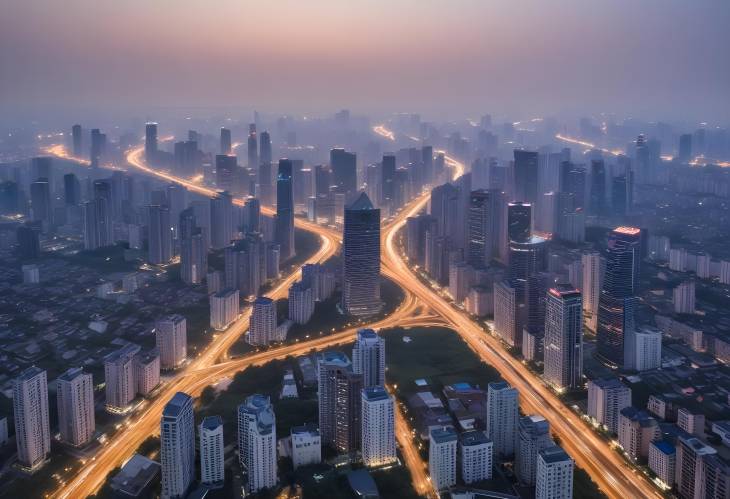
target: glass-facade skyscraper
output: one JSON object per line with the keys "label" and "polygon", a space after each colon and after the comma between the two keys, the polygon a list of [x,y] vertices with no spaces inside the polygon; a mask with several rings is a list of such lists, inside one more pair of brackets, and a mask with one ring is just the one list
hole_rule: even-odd
{"label": "glass-facade skyscraper", "polygon": [[380,294],[380,210],[375,208],[368,197],[363,191],[351,206],[345,207],[343,245],[343,282],[342,307],[345,313],[357,316],[369,316],[378,312],[381,307]]}

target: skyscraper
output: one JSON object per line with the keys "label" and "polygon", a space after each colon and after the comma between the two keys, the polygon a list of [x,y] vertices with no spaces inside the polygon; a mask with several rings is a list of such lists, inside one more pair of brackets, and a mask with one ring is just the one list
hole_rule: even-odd
{"label": "skyscraper", "polygon": [[521,345],[522,339],[522,327],[524,320],[523,313],[524,307],[520,304],[514,287],[507,281],[503,281],[494,283],[494,331],[507,343],[513,347],[517,347]]}
{"label": "skyscraper", "polygon": [[678,158],[681,163],[688,163],[692,158],[692,134],[683,134],[679,136]]}
{"label": "skyscraper", "polygon": [[210,199],[210,216],[211,238],[211,245],[213,249],[220,249],[228,246],[233,238],[233,214],[232,197],[226,192],[224,192]]}
{"label": "skyscraper", "polygon": [[238,316],[240,307],[240,295],[238,289],[225,289],[210,296],[210,323],[211,327],[217,330],[225,330],[229,325],[235,321]]}
{"label": "skyscraper", "polygon": [[208,416],[200,423],[199,428],[200,463],[201,471],[201,483],[207,487],[212,488],[219,488],[223,486],[225,478],[224,463],[224,449],[223,422],[221,416]]}
{"label": "skyscraper", "polygon": [[193,208],[189,207],[180,213],[178,225],[178,236],[180,243],[180,267],[181,279],[188,284],[200,284],[206,276],[208,268],[208,260],[207,256],[208,250],[208,239],[206,236],[205,229],[197,226],[197,220]]}
{"label": "skyscraper", "polygon": [[581,258],[582,268],[582,285],[583,307],[583,314],[585,321],[585,325],[593,332],[597,331],[599,302],[602,285],[604,262],[599,252],[589,252],[583,254]]}
{"label": "skyscraper", "polygon": [[281,159],[279,162],[277,178],[277,198],[276,217],[275,240],[280,247],[280,258],[285,261],[291,258],[295,255],[294,233],[294,207],[292,177],[292,161],[287,159]]}
{"label": "skyscraper", "polygon": [[240,466],[247,472],[247,481],[246,488],[249,493],[254,493],[264,488],[270,488],[275,486],[277,482],[277,457],[276,422],[274,412],[269,397],[258,394],[254,394],[246,398],[243,404],[238,407],[238,441]]}
{"label": "skyscraper", "polygon": [[51,448],[48,403],[47,372],[34,366],[25,370],[14,380],[13,391],[13,407],[18,460],[22,466],[34,470],[42,466],[50,453]]}
{"label": "skyscraper", "polygon": [[48,228],[52,221],[52,210],[50,184],[48,178],[39,178],[30,184],[31,206],[32,220],[38,222],[42,222],[44,229]]}
{"label": "skyscraper", "polygon": [[617,378],[590,380],[587,382],[588,394],[587,412],[589,416],[596,420],[597,423],[604,426],[612,433],[618,433],[618,424],[620,411],[631,405],[631,389],[625,385]]}
{"label": "skyscraper", "polygon": [[251,345],[262,346],[267,345],[276,340],[276,329],[277,325],[276,312],[276,305],[274,301],[268,297],[260,296],[253,303],[250,323],[248,341]]}
{"label": "skyscraper", "polygon": [[220,155],[232,155],[232,145],[231,130],[223,127],[220,130]]}
{"label": "skyscraper", "polygon": [[492,258],[492,250],[494,246],[494,241],[495,235],[493,228],[493,222],[495,215],[492,205],[492,198],[489,192],[484,190],[476,190],[471,192],[469,201],[468,222],[468,235],[467,262],[476,268],[481,268],[487,266]]}
{"label": "skyscraper", "polygon": [[550,436],[549,425],[545,418],[539,415],[523,416],[519,419],[518,448],[516,452],[515,468],[515,472],[521,483],[528,485],[534,485],[536,478],[538,453],[542,450],[555,444]]}
{"label": "skyscraper", "polygon": [[260,163],[263,164],[272,162],[272,148],[270,135],[268,131],[264,130],[260,136]]}
{"label": "skyscraper", "polygon": [[361,427],[361,400],[362,376],[353,372],[350,360],[341,352],[325,351],[319,361],[318,391],[319,422],[322,441],[335,447],[340,453],[353,453],[360,447]]}
{"label": "skyscraper", "polygon": [[160,437],[160,459],[162,471],[162,485],[161,498],[166,499],[173,499],[184,498],[195,478],[195,438],[193,404],[193,398],[182,392],[177,392],[164,407],[161,420]]}
{"label": "skyscraper", "polygon": [[146,161],[154,165],[157,157],[158,145],[158,123],[150,122],[145,125],[145,157]]}
{"label": "skyscraper", "polygon": [[84,372],[82,368],[71,368],[58,377],[56,386],[59,427],[61,438],[64,442],[77,447],[85,445],[91,441],[95,430],[94,393],[92,375]]}
{"label": "skyscraper", "polygon": [[134,359],[140,350],[140,346],[130,343],[111,353],[104,358],[105,380],[106,408],[108,412],[117,413],[122,413],[127,411],[131,402],[135,397],[137,387],[135,382]]}
{"label": "skyscraper", "polygon": [[478,430],[465,431],[460,435],[459,444],[461,459],[461,471],[462,479],[466,484],[470,484],[492,478],[493,455],[493,442],[488,439],[485,432]]}
{"label": "skyscraper", "polygon": [[181,366],[187,358],[187,323],[184,316],[177,314],[172,314],[156,322],[156,346],[160,353],[161,369],[174,369]]}
{"label": "skyscraper", "polygon": [[83,227],[84,249],[91,250],[109,246],[114,243],[112,222],[111,217],[111,206],[108,200],[102,197],[96,197],[83,205]]}
{"label": "skyscraper", "polygon": [[493,382],[488,385],[486,422],[486,429],[487,435],[494,444],[494,452],[496,456],[512,456],[515,452],[517,436],[519,412],[518,407],[518,391],[505,382]]}
{"label": "skyscraper", "polygon": [[72,173],[64,174],[64,201],[67,206],[76,206],[80,204],[81,200],[81,192],[80,183],[77,176]]}
{"label": "skyscraper", "polygon": [[532,204],[521,202],[513,202],[508,204],[507,211],[507,238],[509,242],[515,242],[522,243],[530,241],[531,232]]}
{"label": "skyscraper", "polygon": [[537,202],[538,196],[538,156],[537,152],[518,150],[514,150],[514,199],[521,202],[533,203]]}
{"label": "skyscraper", "polygon": [[249,132],[247,142],[248,168],[255,170],[259,168],[259,161],[258,144],[256,130],[256,125],[253,123],[249,125]]}
{"label": "skyscraper", "polygon": [[365,465],[369,467],[386,465],[397,460],[396,452],[395,435],[394,400],[383,386],[371,386],[362,390],[361,395],[362,412],[361,419],[362,433],[361,437],[362,447],[362,458]]}
{"label": "skyscraper", "polygon": [[356,158],[355,153],[348,152],[340,148],[335,148],[330,151],[330,162],[332,173],[332,183],[335,191],[346,195],[346,199],[357,192],[357,181]]}
{"label": "skyscraper", "polygon": [[582,297],[579,291],[568,285],[562,285],[549,289],[546,300],[544,352],[544,378],[550,385],[559,390],[580,388],[582,384],[582,356],[583,350],[582,317]]}
{"label": "skyscraper", "polygon": [[357,333],[357,337],[353,349],[352,357],[353,371],[357,374],[361,374],[363,378],[363,388],[369,388],[375,386],[385,386],[385,340],[372,329],[360,329]]}
{"label": "skyscraper", "polygon": [[560,446],[553,446],[544,449],[539,452],[537,460],[537,469],[535,495],[536,499],[573,499],[573,482],[574,462]]}
{"label": "skyscraper", "polygon": [[606,207],[606,171],[604,161],[602,160],[591,160],[591,177],[590,200],[590,209],[592,214],[597,215],[603,215]]}
{"label": "skyscraper", "polygon": [[[95,168],[99,166],[99,163],[105,154],[106,146],[106,134],[101,133],[99,129],[91,129],[91,139],[90,156],[91,166]],[[154,153],[148,161],[153,161],[156,156]],[[156,153],[156,139],[155,141],[155,153]],[[155,136],[156,138],[156,131]]]}
{"label": "skyscraper", "polygon": [[172,257],[172,249],[173,229],[170,217],[170,210],[168,206],[152,205],[148,205],[148,212],[149,221],[148,230],[149,241],[148,248],[148,259],[151,264],[161,264],[169,262]]}
{"label": "skyscraper", "polygon": [[81,125],[77,124],[72,126],[72,146],[73,156],[80,159],[83,155],[82,149],[83,149],[82,129]]}
{"label": "skyscraper", "polygon": [[380,294],[380,210],[374,208],[364,191],[345,211],[342,257],[343,262],[342,307],[345,313],[356,316],[369,316],[378,313],[381,307]]}
{"label": "skyscraper", "polygon": [[305,324],[310,320],[314,312],[315,302],[314,291],[312,287],[299,280],[291,286],[288,293],[288,319],[297,324]]}
{"label": "skyscraper", "polygon": [[215,156],[216,174],[216,187],[223,191],[232,192],[236,191],[237,186],[236,181],[238,169],[236,156],[219,154]]}
{"label": "skyscraper", "polygon": [[608,249],[606,255],[606,266],[603,285],[599,301],[597,340],[597,354],[607,363],[618,366],[622,366],[624,362],[625,334],[634,328],[635,284],[638,277],[640,254],[639,246],[641,230],[631,227],[618,227],[610,233],[608,241]]}

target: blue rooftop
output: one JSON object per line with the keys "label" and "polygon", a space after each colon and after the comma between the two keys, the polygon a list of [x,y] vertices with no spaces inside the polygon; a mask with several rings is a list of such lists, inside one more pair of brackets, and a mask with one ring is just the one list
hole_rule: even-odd
{"label": "blue rooftop", "polygon": [[669,455],[674,454],[676,450],[672,443],[664,440],[662,441],[651,442],[655,447],[665,455]]}

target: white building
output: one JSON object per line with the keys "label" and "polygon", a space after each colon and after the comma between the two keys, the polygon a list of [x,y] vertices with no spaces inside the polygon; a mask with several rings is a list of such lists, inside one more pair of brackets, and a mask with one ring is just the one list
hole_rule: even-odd
{"label": "white building", "polygon": [[107,411],[114,413],[125,412],[135,397],[137,389],[134,368],[134,359],[140,350],[140,346],[135,344],[129,344],[106,356],[104,360],[105,376],[106,404]]}
{"label": "white building", "polygon": [[677,424],[681,429],[694,436],[704,437],[705,431],[705,415],[701,413],[694,413],[686,408],[680,408],[677,413]]}
{"label": "white building", "polygon": [[469,484],[484,480],[488,480],[492,478],[493,455],[493,445],[492,441],[488,439],[485,432],[476,430],[461,433],[459,443],[461,458],[461,475],[464,483]]}
{"label": "white building", "polygon": [[429,474],[433,488],[437,491],[445,490],[456,484],[457,448],[458,437],[456,431],[451,427],[439,427],[430,429],[429,450]]}
{"label": "white building", "polygon": [[625,408],[631,406],[631,389],[623,384],[619,379],[615,378],[604,379],[589,380],[587,384],[588,388],[588,398],[587,411],[589,416],[591,417],[599,424],[606,427],[611,433],[618,433],[618,424],[620,411]]}
{"label": "white building", "polygon": [[18,458],[19,463],[24,467],[35,470],[41,467],[45,462],[51,450],[50,441],[50,430],[48,402],[47,376],[46,371],[34,366],[25,370],[14,380],[13,391],[13,403],[15,430]]}
{"label": "white building", "polygon": [[449,266],[449,292],[455,303],[459,304],[464,301],[471,286],[473,281],[474,275],[473,267],[463,262],[460,262]]}
{"label": "white building", "polygon": [[660,436],[661,432],[656,420],[643,410],[639,410],[634,407],[627,407],[620,412],[619,419],[618,442],[631,460],[637,461],[648,457],[649,448],[649,444]]}
{"label": "white building", "polygon": [[730,261],[726,260],[722,260],[720,263],[719,279],[721,284],[730,284]]}
{"label": "white building", "polygon": [[539,452],[544,449],[553,446],[554,443],[550,436],[549,425],[545,418],[539,415],[521,417],[519,423],[519,439],[515,462],[515,472],[520,482],[529,485],[535,485],[537,467],[537,457]]}
{"label": "white building", "polygon": [[582,302],[581,293],[576,289],[570,286],[559,286],[549,290],[546,297],[545,312],[544,369],[544,379],[557,390],[562,390],[570,388],[578,388],[582,386],[582,356],[583,352],[582,329]]}
{"label": "white building", "polygon": [[157,321],[156,326],[156,346],[160,355],[160,367],[165,370],[177,368],[185,362],[187,355],[187,339],[186,318],[178,314],[174,314]]}
{"label": "white building", "polygon": [[661,331],[655,328],[647,326],[643,326],[627,335],[627,341],[631,343],[632,348],[626,350],[632,354],[625,359],[625,367],[629,369],[634,369],[638,371],[644,371],[654,369],[661,367],[662,343],[662,335]]}
{"label": "white building", "polygon": [[275,415],[269,397],[256,394],[246,398],[243,404],[238,407],[238,435],[239,459],[242,469],[246,470],[248,479],[246,489],[249,493],[254,493],[264,488],[270,488],[275,486],[277,482],[277,448]]}
{"label": "white building", "polygon": [[298,391],[296,381],[293,374],[291,370],[287,370],[283,376],[282,389],[280,393],[280,399],[291,398],[298,398]]}
{"label": "white building", "polygon": [[300,281],[293,284],[290,288],[288,294],[288,318],[295,323],[300,324],[306,324],[311,318],[314,312],[315,306],[314,293],[312,288]]}
{"label": "white building", "polygon": [[260,296],[253,303],[248,337],[248,341],[251,345],[262,346],[267,345],[276,340],[277,314],[275,302],[271,298]]}
{"label": "white building", "polygon": [[598,312],[600,292],[602,285],[604,262],[598,252],[590,252],[582,255],[582,270],[583,274],[582,279],[583,313],[586,327],[594,332],[597,331]]}
{"label": "white building", "polygon": [[538,452],[535,495],[536,499],[573,499],[573,484],[574,462],[563,449],[557,446],[553,446],[544,449]]}
{"label": "white building", "polygon": [[687,266],[688,254],[686,249],[682,248],[671,248],[669,252],[669,266],[670,270],[682,272],[686,272]]}
{"label": "white building", "polygon": [[195,478],[195,437],[193,403],[193,398],[182,392],[177,392],[164,407],[161,420],[160,435],[160,458],[162,474],[162,488],[161,495],[162,499],[184,498]]}
{"label": "white building", "polygon": [[696,300],[696,286],[695,281],[691,280],[680,283],[673,291],[673,298],[674,312],[678,314],[692,314],[695,312]]}
{"label": "white building", "polygon": [[487,437],[494,443],[494,452],[496,456],[512,456],[515,452],[519,416],[518,407],[519,403],[517,390],[513,388],[505,382],[493,382],[488,384],[486,428]]}
{"label": "white building", "polygon": [[696,257],[696,273],[697,277],[704,279],[709,279],[711,276],[711,256],[707,253],[699,253]]}
{"label": "white building", "polygon": [[58,377],[56,385],[59,428],[61,440],[74,446],[84,446],[92,440],[95,430],[94,393],[92,374],[84,373],[82,368],[71,368]]}
{"label": "white building", "polygon": [[201,483],[210,488],[219,488],[223,486],[225,480],[224,465],[224,447],[223,422],[221,416],[210,416],[203,419],[199,426],[199,443],[200,451]]}
{"label": "white building", "polygon": [[134,359],[134,373],[136,385],[136,392],[140,395],[145,396],[150,394],[160,383],[160,356],[157,350],[155,349],[145,352],[141,352],[136,355]]}
{"label": "white building", "polygon": [[217,330],[224,330],[235,321],[239,313],[239,289],[232,289],[218,292],[210,296],[210,323],[211,327]]}
{"label": "white building", "polygon": [[385,386],[385,340],[372,329],[360,329],[357,333],[356,341],[353,348],[352,359],[352,363],[353,371],[357,374],[362,374],[364,388],[375,386]]}
{"label": "white building", "polygon": [[26,264],[21,267],[23,278],[23,284],[38,284],[40,281],[39,267],[35,264]]}
{"label": "white building", "polygon": [[312,288],[315,301],[319,302],[327,299],[331,296],[335,289],[336,281],[334,273],[320,264],[307,264],[302,267],[302,282],[306,285]]}
{"label": "white building", "polygon": [[517,318],[518,310],[518,304],[515,290],[507,281],[494,283],[494,331],[508,344],[513,347],[519,345],[519,340],[518,336],[522,334]]}
{"label": "white building", "polygon": [[468,312],[478,317],[482,317],[494,314],[494,299],[492,290],[483,286],[475,286],[470,289],[465,301],[465,307]]}
{"label": "white building", "polygon": [[382,386],[372,386],[362,390],[361,413],[361,444],[362,458],[365,465],[369,467],[382,466],[396,461],[394,405],[393,399]]}
{"label": "white building", "polygon": [[651,442],[649,447],[648,464],[650,469],[656,474],[658,478],[666,488],[671,488],[675,480],[676,452],[675,447],[668,441],[659,440]]}
{"label": "white building", "polygon": [[291,428],[291,434],[292,459],[294,469],[305,465],[321,463],[321,438],[319,430],[315,425],[304,425]]}

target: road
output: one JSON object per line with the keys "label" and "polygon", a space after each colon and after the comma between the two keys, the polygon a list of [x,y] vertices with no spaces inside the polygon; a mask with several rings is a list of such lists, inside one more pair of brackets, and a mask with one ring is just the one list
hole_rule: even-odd
{"label": "road", "polygon": [[[567,407],[548,387],[521,362],[508,353],[498,339],[486,333],[464,312],[455,308],[437,293],[421,282],[401,255],[396,242],[396,235],[406,222],[406,218],[416,214],[428,200],[428,194],[423,194],[420,199],[412,203],[410,209],[401,212],[395,221],[386,228],[383,235],[385,243],[382,248],[383,265],[400,286],[414,294],[419,301],[447,321],[483,361],[495,367],[504,379],[519,391],[521,407],[526,414],[541,414],[550,422],[552,432],[560,438],[561,445],[575,461],[578,466],[586,470],[592,478],[609,497],[619,498],[650,497],[663,497],[646,476],[629,467],[620,455],[609,447],[608,443],[598,437],[580,416]],[[394,135],[382,126],[372,129],[378,134],[391,140]],[[459,161],[449,157],[449,163],[455,166]]]}

